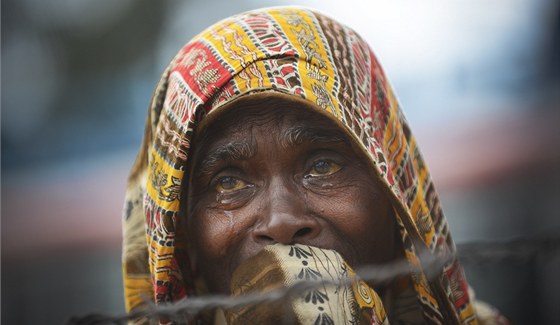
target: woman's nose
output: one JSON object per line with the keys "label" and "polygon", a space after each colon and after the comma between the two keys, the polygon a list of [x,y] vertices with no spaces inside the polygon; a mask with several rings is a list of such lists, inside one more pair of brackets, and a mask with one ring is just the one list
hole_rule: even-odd
{"label": "woman's nose", "polygon": [[311,239],[315,237],[319,234],[321,227],[317,219],[309,214],[305,200],[301,193],[295,189],[290,188],[281,182],[272,183],[268,192],[262,199],[266,201],[266,207],[259,212],[261,218],[254,229],[253,234],[254,240],[259,243],[268,244],[278,243],[285,244],[291,244],[300,243],[305,244]]}

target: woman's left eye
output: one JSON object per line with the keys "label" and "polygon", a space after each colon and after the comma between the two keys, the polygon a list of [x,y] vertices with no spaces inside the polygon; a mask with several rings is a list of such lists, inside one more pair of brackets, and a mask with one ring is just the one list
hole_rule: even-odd
{"label": "woman's left eye", "polygon": [[307,177],[327,176],[335,173],[341,169],[341,166],[338,164],[328,160],[319,160],[315,162],[314,162],[306,176]]}
{"label": "woman's left eye", "polygon": [[217,182],[216,180],[215,188],[218,193],[229,193],[249,187],[251,185],[242,180],[238,178],[230,176],[224,176],[219,178],[218,178]]}

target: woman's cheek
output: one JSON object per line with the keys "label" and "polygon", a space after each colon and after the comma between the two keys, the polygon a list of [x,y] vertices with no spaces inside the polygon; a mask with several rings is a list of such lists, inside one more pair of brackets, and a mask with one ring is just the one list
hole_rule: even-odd
{"label": "woman's cheek", "polygon": [[234,217],[232,212],[218,209],[211,209],[201,215],[199,215],[196,221],[198,225],[196,233],[194,234],[200,251],[208,257],[214,257],[218,258],[227,254],[228,243],[230,243],[235,233],[235,224]]}

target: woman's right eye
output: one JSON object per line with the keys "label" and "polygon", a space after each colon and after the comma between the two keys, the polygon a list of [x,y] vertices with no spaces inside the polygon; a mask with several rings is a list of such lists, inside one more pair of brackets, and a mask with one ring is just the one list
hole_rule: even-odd
{"label": "woman's right eye", "polygon": [[222,176],[217,179],[215,183],[215,189],[218,193],[222,193],[222,194],[234,192],[252,186],[244,181],[238,178],[231,176]]}

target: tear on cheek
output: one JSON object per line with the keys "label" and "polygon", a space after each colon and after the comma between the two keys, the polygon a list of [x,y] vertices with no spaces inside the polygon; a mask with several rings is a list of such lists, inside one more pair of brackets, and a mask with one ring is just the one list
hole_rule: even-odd
{"label": "tear on cheek", "polygon": [[225,210],[224,213],[227,218],[228,219],[230,228],[233,228],[234,224],[235,224],[234,221],[233,213],[231,211]]}
{"label": "tear on cheek", "polygon": [[219,194],[216,195],[215,202],[220,205],[229,205],[233,202],[233,198],[230,196],[219,193]]}
{"label": "tear on cheek", "polygon": [[340,182],[323,180],[309,180],[304,183],[304,187],[308,190],[316,194],[325,196],[334,197],[338,197],[344,195],[353,194],[353,191],[356,190],[356,185],[344,182],[344,183]]}
{"label": "tear on cheek", "polygon": [[215,193],[208,204],[210,209],[221,210],[231,210],[238,209],[243,206],[250,202],[254,195],[256,190],[254,186],[249,186],[249,187],[236,191],[232,193]]}

